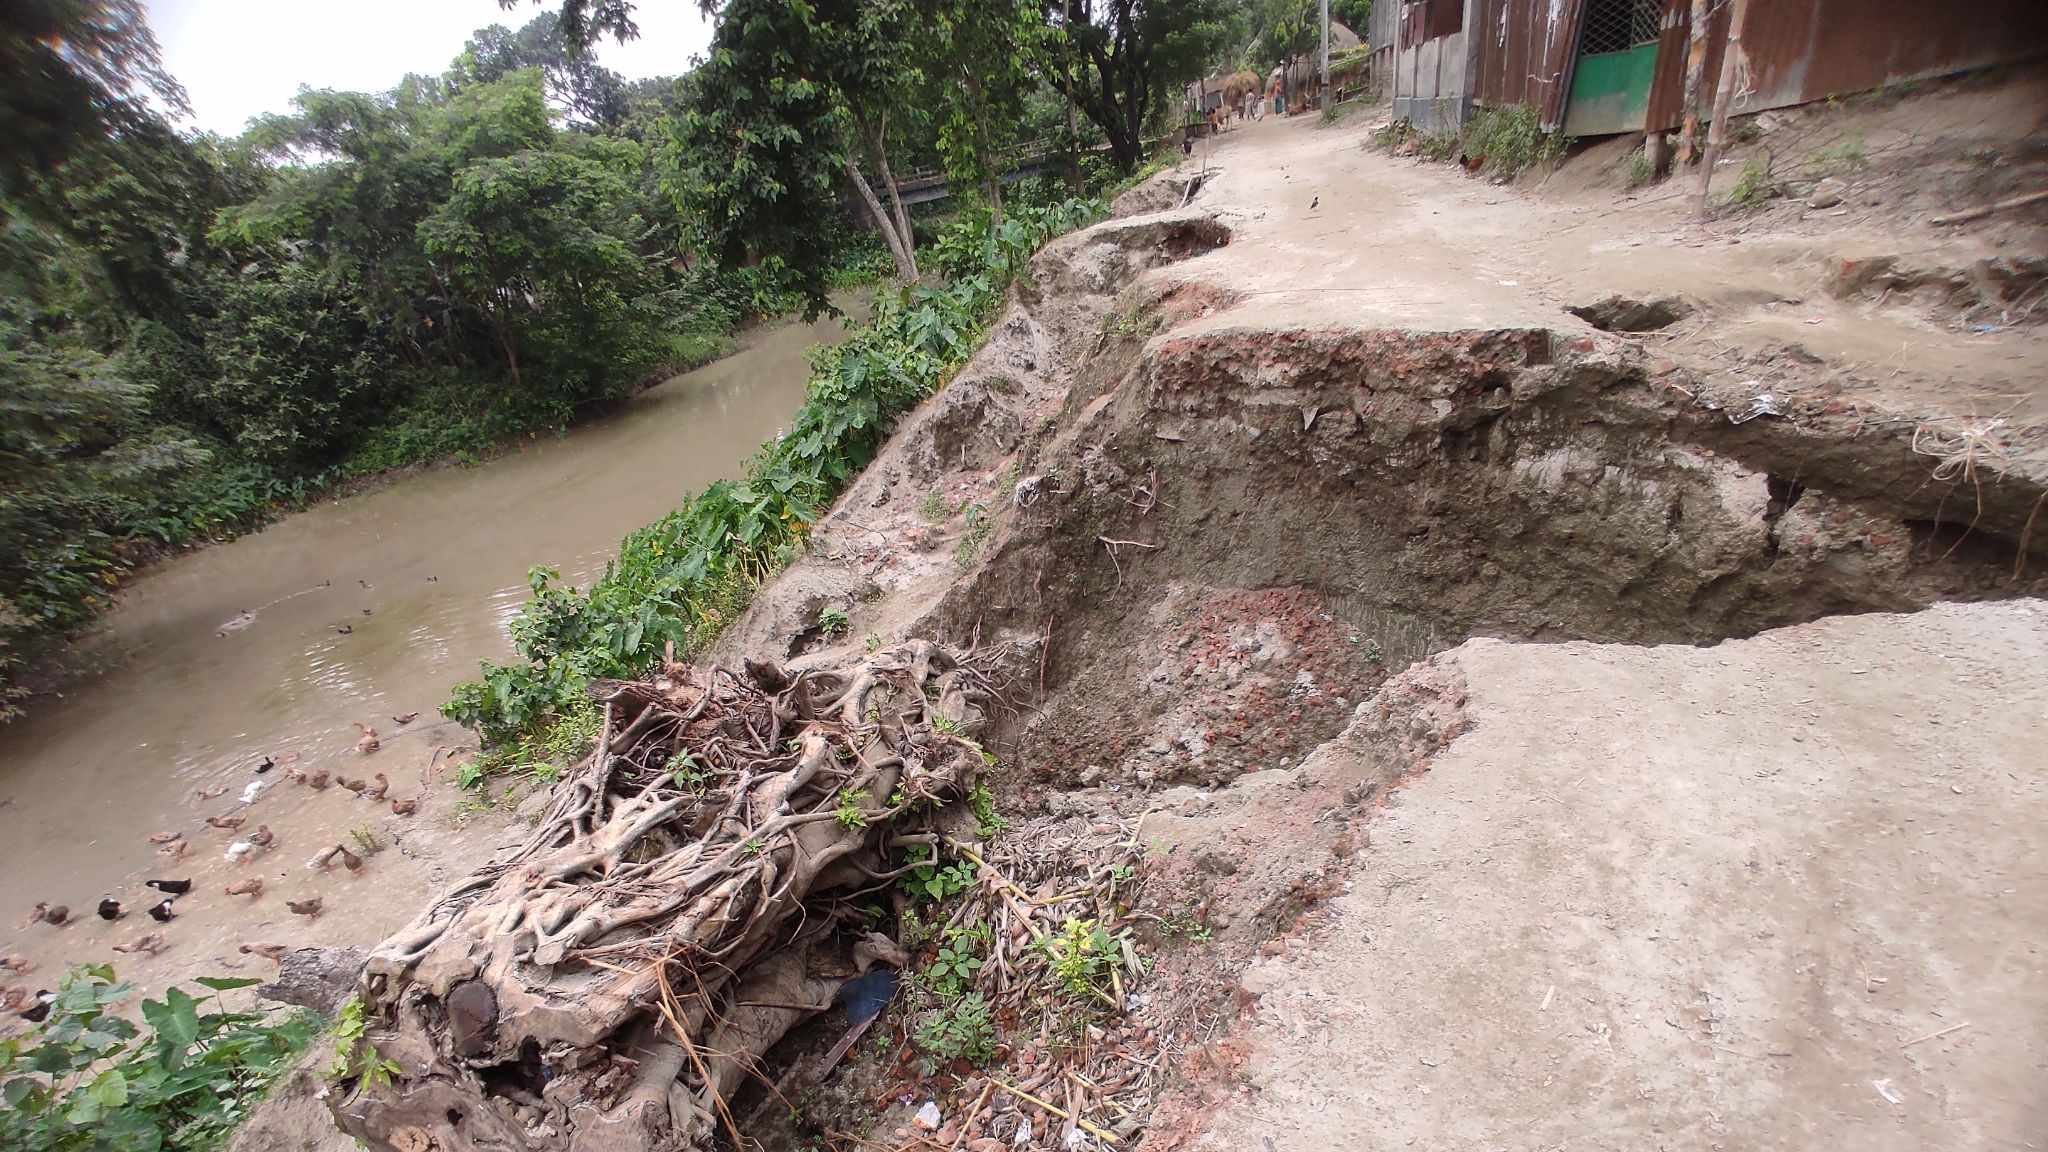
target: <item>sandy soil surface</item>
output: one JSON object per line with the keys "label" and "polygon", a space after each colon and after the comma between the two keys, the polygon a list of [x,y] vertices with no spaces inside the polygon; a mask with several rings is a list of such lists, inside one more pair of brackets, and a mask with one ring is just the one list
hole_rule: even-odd
{"label": "sandy soil surface", "polygon": [[1820,621],[1710,648],[1468,643],[1437,659],[1464,677],[1469,730],[1388,801],[1323,922],[1245,973],[1241,986],[1256,1000],[1242,1094],[1217,1111],[1196,1148],[1290,1150],[1349,1148],[2029,1148],[2048,1126],[2048,865],[2035,842],[2048,810],[2039,752],[2048,745],[2048,603],[2022,601]]}

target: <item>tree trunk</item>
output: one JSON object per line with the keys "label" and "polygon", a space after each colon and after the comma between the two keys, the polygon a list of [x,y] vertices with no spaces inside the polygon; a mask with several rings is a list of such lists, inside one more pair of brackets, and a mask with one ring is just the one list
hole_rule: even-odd
{"label": "tree trunk", "polygon": [[880,118],[873,142],[879,174],[888,192],[898,230],[899,240],[910,269],[910,280],[915,281],[918,277],[915,255],[915,238],[912,226],[890,167],[886,139],[887,117],[885,111]]}
{"label": "tree trunk", "polygon": [[1083,188],[1084,180],[1081,163],[1081,141],[1078,129],[1077,115],[1073,96],[1068,92],[1066,102],[1066,117],[1069,136],[1068,175],[1071,188],[1075,195],[1079,195]]}
{"label": "tree trunk", "polygon": [[914,283],[917,278],[917,270],[912,254],[907,251],[898,233],[896,221],[891,218],[862,172],[856,159],[850,153],[845,160],[845,168],[854,187],[868,209],[871,217],[891,252],[899,279],[906,283]]}

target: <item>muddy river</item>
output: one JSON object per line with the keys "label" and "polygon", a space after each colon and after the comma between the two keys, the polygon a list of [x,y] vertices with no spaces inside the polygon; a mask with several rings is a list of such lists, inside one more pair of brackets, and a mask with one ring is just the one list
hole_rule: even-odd
{"label": "muddy river", "polygon": [[[733,356],[644,392],[616,415],[563,436],[541,438],[478,467],[437,469],[288,517],[260,532],[169,561],[134,584],[86,648],[109,670],[58,698],[34,700],[29,717],[0,731],[0,941],[38,967],[28,985],[52,987],[64,963],[112,960],[147,985],[244,963],[237,945],[249,939],[369,943],[416,912],[427,887],[503,834],[504,819],[463,801],[446,766],[424,778],[435,749],[474,742],[436,712],[454,683],[510,652],[505,626],[527,596],[527,568],[550,564],[581,584],[600,571],[624,534],[672,509],[685,494],[738,470],[746,455],[788,421],[801,401],[808,347],[840,336],[830,320],[756,330]],[[318,789],[288,777],[290,768],[362,780],[384,772],[392,796],[423,799],[410,818],[339,787]],[[140,914],[159,898],[139,883],[149,877],[196,878],[167,925]],[[360,871],[308,866],[309,857],[336,843],[375,847]],[[62,927],[24,922],[35,902],[68,905],[72,922]],[[272,828],[273,845],[229,860],[227,850],[261,824]],[[130,914],[105,924],[92,911],[104,896],[122,900]],[[221,894],[222,887],[255,878],[267,889],[254,897]],[[362,755],[356,723],[377,728],[382,748]],[[285,901],[320,898],[315,917],[291,916]],[[161,954],[113,952],[140,941],[161,945]],[[187,847],[152,845],[150,836],[175,832]],[[209,827],[208,816],[243,827]]]}

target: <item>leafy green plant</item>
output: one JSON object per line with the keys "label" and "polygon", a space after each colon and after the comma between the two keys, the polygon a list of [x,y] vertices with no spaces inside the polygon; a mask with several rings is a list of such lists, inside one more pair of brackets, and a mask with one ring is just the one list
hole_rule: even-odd
{"label": "leafy green plant", "polygon": [[[920,899],[931,902],[942,901],[972,886],[977,878],[972,863],[963,861],[943,866],[932,862],[913,869],[906,874],[909,890]],[[912,857],[929,856],[929,849],[911,848]]]}
{"label": "leafy green plant", "polygon": [[1746,160],[1725,201],[1730,205],[1742,208],[1754,208],[1779,195],[1778,186],[1770,175],[1771,163],[1768,153],[1759,153]]}
{"label": "leafy green plant", "polygon": [[1111,972],[1121,957],[1121,934],[1112,934],[1099,927],[1096,921],[1070,917],[1058,933],[1045,937],[1040,946],[1048,956],[1055,976],[1069,993],[1078,997],[1107,998]]}
{"label": "leafy green plant", "polygon": [[850,618],[844,609],[835,606],[823,609],[818,616],[818,625],[822,633],[830,638],[846,634],[850,625]]}
{"label": "leafy green plant", "polygon": [[1839,174],[1859,170],[1869,165],[1864,139],[1860,133],[1851,133],[1832,144],[1817,151],[1812,158],[1811,166],[1817,175]]}
{"label": "leafy green plant", "polygon": [[1537,109],[1533,105],[1519,104],[1497,107],[1484,107],[1477,110],[1461,131],[1461,145],[1465,156],[1482,158],[1484,171],[1496,177],[1511,180],[1530,168],[1553,166],[1565,151],[1565,141],[1561,134],[1543,131]]}
{"label": "leafy green plant", "polygon": [[1628,186],[1632,188],[1648,185],[1655,177],[1655,169],[1646,149],[1639,147],[1629,154],[1627,162],[1627,172]]}
{"label": "leafy green plant", "polygon": [[867,827],[869,820],[865,809],[866,793],[850,787],[843,789],[838,793],[834,819],[843,827],[850,829],[858,829]]}
{"label": "leafy green plant", "polygon": [[968,993],[929,1010],[920,1020],[912,1039],[914,1046],[934,1065],[963,1059],[975,1065],[986,1064],[995,1054],[996,1035],[990,1007],[979,993]]}
{"label": "leafy green plant", "polygon": [[334,1031],[334,1055],[328,1069],[329,1079],[340,1080],[360,1078],[373,1086],[387,1086],[399,1070],[397,1065],[380,1054],[367,1038],[368,1021],[365,1007],[360,997],[352,997],[338,1013]]}
{"label": "leafy green plant", "polygon": [[1007,822],[996,810],[993,796],[985,782],[977,781],[967,795],[967,805],[976,822],[978,832],[983,840],[992,840],[1007,828]]}
{"label": "leafy green plant", "polygon": [[[316,1021],[309,1013],[274,1016],[221,1010],[217,996],[203,1000],[172,986],[161,999],[141,1002],[142,1028],[109,1010],[133,992],[105,965],[71,970],[62,981],[48,1017],[32,1030],[0,1041],[0,1147],[25,1152],[207,1152],[222,1146],[265,1090],[288,1067],[315,1033]],[[215,994],[258,983],[253,980],[204,978],[195,982]]]}
{"label": "leafy green plant", "polygon": [[993,530],[993,519],[982,505],[978,503],[969,506],[966,513],[966,523],[962,535],[955,548],[954,558],[957,565],[967,567],[973,564]]}
{"label": "leafy green plant", "polygon": [[918,516],[927,523],[936,525],[947,519],[950,513],[946,502],[939,492],[935,489],[927,492],[921,499],[917,508]]}
{"label": "leafy green plant", "polygon": [[956,929],[948,932],[946,942],[942,943],[929,969],[929,978],[933,990],[943,997],[950,998],[958,995],[972,985],[976,974],[985,964],[978,954],[977,943],[986,943],[977,940],[974,934]]}

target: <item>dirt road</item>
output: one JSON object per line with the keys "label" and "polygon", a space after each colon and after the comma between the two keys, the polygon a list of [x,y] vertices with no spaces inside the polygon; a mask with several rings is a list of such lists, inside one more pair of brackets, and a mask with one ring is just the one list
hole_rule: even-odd
{"label": "dirt road", "polygon": [[1220,1110],[1198,1148],[1312,1152],[1340,1148],[2036,1148],[2048,1114],[2048,861],[2036,843],[2048,809],[2040,752],[2048,746],[2048,603],[2024,601],[1822,621],[1708,648],[1468,643],[1438,659],[1464,676],[1472,725],[1374,820],[1347,887],[1321,925],[1242,977],[1256,1001],[1243,1094]]}

